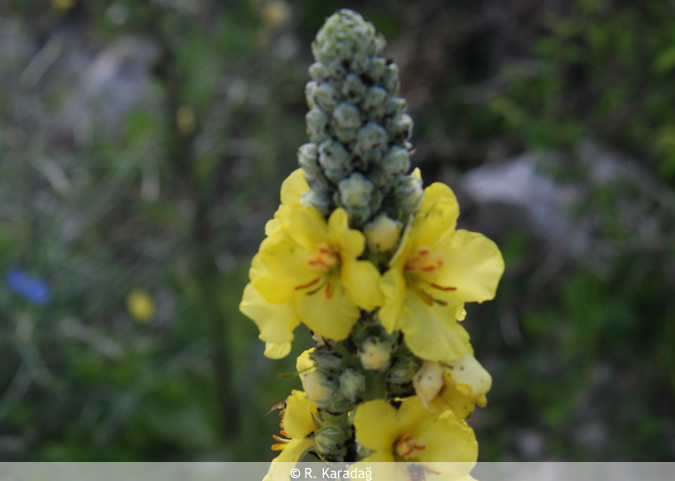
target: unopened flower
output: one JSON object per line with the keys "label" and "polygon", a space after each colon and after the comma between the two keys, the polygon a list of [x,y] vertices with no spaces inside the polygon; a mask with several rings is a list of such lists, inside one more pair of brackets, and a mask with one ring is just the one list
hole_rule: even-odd
{"label": "unopened flower", "polygon": [[486,393],[490,390],[492,382],[491,376],[471,354],[467,354],[450,365],[427,361],[413,377],[413,383],[416,393],[425,407],[433,411],[439,411],[449,408],[453,410],[459,419],[465,419],[472,413],[476,403],[483,408],[487,403]]}
{"label": "unopened flower", "polygon": [[370,370],[380,371],[385,369],[389,366],[391,355],[391,345],[377,337],[369,337],[361,344],[358,355],[364,368]]}
{"label": "unopened flower", "polygon": [[496,245],[481,234],[455,229],[459,208],[453,192],[444,184],[436,183],[426,188],[422,202],[390,263],[390,269],[383,275],[381,283],[384,301],[378,315],[383,326],[390,332],[402,330],[407,347],[415,354],[424,360],[451,362],[455,361],[471,350],[467,333],[457,322],[465,317],[464,302],[481,302],[493,298],[499,280],[504,270],[503,260]]}
{"label": "unopened flower", "polygon": [[319,405],[329,402],[334,395],[337,387],[335,383],[328,379],[322,372],[318,370],[314,362],[311,358],[311,354],[316,350],[313,348],[303,352],[297,359],[296,366],[303,388],[309,400]]}

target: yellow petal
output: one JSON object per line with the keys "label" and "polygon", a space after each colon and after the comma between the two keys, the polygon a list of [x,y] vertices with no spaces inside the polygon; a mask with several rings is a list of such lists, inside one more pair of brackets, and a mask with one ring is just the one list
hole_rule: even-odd
{"label": "yellow petal", "polygon": [[262,261],[260,254],[257,254],[253,257],[249,271],[249,279],[254,279],[264,274],[268,273],[268,269],[267,269]]}
{"label": "yellow petal", "polygon": [[405,303],[407,287],[405,279],[402,274],[402,271],[392,266],[381,278],[380,283],[380,287],[383,298],[382,305],[378,312],[378,317],[382,326],[390,333],[400,329],[400,317]]}
{"label": "yellow petal", "polygon": [[310,188],[305,178],[305,175],[302,169],[299,168],[294,171],[283,181],[280,192],[280,196],[281,204],[287,204],[300,201],[301,195]]}
{"label": "yellow petal", "polygon": [[496,244],[482,235],[464,230],[458,230],[437,247],[436,251],[443,257],[444,266],[436,280],[440,285],[457,287],[452,296],[464,302],[482,302],[493,298],[500,278],[504,270],[504,262]]}
{"label": "yellow petal", "polygon": [[267,302],[277,305],[292,302],[293,296],[293,290],[286,287],[292,285],[292,283],[288,278],[281,280],[276,276],[266,273],[252,279],[251,284],[255,289],[263,298]]}
{"label": "yellow petal", "polygon": [[365,243],[365,239],[362,233],[356,230],[350,230],[348,226],[348,216],[344,209],[339,208],[332,212],[328,221],[328,228],[330,243],[339,247],[340,254],[343,259],[352,259],[360,256],[364,249]]}
{"label": "yellow petal", "polygon": [[443,369],[440,363],[426,361],[413,377],[413,385],[416,394],[424,406],[428,410],[436,410],[431,408],[432,401],[438,397],[444,385],[443,378]]}
{"label": "yellow petal", "polygon": [[412,396],[404,399],[398,410],[398,422],[400,433],[411,434],[415,437],[417,437],[416,433],[423,429],[426,424],[434,419],[435,415],[426,410],[418,396]]}
{"label": "yellow petal", "polygon": [[413,226],[410,235],[412,236],[414,244],[419,246],[423,245],[432,246],[454,232],[457,219],[459,215],[459,207],[455,196],[451,189],[444,184],[438,183],[434,183],[425,189],[424,197],[413,222]]}
{"label": "yellow petal", "polygon": [[374,310],[378,306],[382,304],[383,300],[382,294],[380,290],[380,274],[376,267],[369,261],[344,260],[342,264],[341,273],[341,277],[342,283],[348,294],[350,299],[359,307],[368,311]]}
{"label": "yellow petal", "polygon": [[342,340],[347,337],[360,315],[360,310],[349,298],[340,281],[334,279],[335,286],[326,287],[331,291],[330,298],[326,293],[326,288],[322,288],[317,292],[310,294],[305,290],[297,291],[295,295],[295,304],[297,313],[301,321],[318,334],[332,340]]}
{"label": "yellow petal", "polygon": [[[392,456],[391,461],[393,461],[392,446],[399,434],[397,410],[387,402],[381,399],[366,402],[358,406],[354,415],[353,420],[356,441],[361,445],[376,452],[372,455],[383,456],[377,452],[387,453]],[[380,461],[390,461],[388,460],[382,459]]]}
{"label": "yellow petal", "polygon": [[484,402],[485,396],[491,387],[492,379],[487,370],[470,354],[467,354],[456,362],[446,367],[446,371],[450,376],[451,381],[457,385],[459,392],[463,391],[462,387],[468,388],[468,395],[480,405]]}
{"label": "yellow petal", "polygon": [[264,355],[271,359],[281,359],[285,357],[290,353],[291,349],[291,342],[266,342],[265,347]]}
{"label": "yellow petal", "polygon": [[316,430],[316,426],[313,417],[316,413],[317,409],[316,405],[308,400],[305,393],[301,391],[293,390],[287,399],[286,406],[281,424],[283,429],[291,439],[303,439]]}
{"label": "yellow petal", "polygon": [[265,353],[267,357],[278,359],[288,354],[287,348],[290,349],[290,343],[293,339],[293,330],[300,323],[292,304],[271,304],[264,299],[250,282],[245,288],[242,300],[239,307],[241,311],[255,323],[260,331],[259,338],[267,343],[275,343],[277,346],[267,346]]}
{"label": "yellow petal", "polygon": [[281,225],[278,219],[274,218],[267,221],[264,231],[266,236],[271,236],[275,234],[281,227]]}
{"label": "yellow petal", "polygon": [[298,203],[293,203],[281,206],[275,215],[279,220],[286,235],[298,245],[310,251],[314,251],[317,245],[321,242],[325,242],[328,236],[328,230],[327,225],[322,215],[316,208],[302,205]]}
{"label": "yellow petal", "polygon": [[442,392],[441,397],[445,407],[451,409],[455,414],[458,419],[466,419],[474,410],[475,404],[471,397],[468,397],[457,389],[453,383],[446,385]]}
{"label": "yellow petal", "polygon": [[446,467],[454,470],[453,475],[460,476],[468,474],[476,463],[478,452],[478,447],[473,430],[463,420],[458,420],[452,411],[446,411],[433,422],[426,425],[424,429],[413,434],[414,438],[424,440],[427,445],[426,449],[419,455],[420,461],[442,463],[467,463]]}
{"label": "yellow petal", "polygon": [[[290,470],[291,470],[293,466],[286,463],[295,463],[301,460],[305,453],[311,449],[313,445],[313,441],[310,439],[293,439],[287,444],[276,458],[272,462],[268,476],[275,481],[283,479],[289,479]],[[285,475],[285,477],[280,477]]]}
{"label": "yellow petal", "polygon": [[406,344],[413,353],[424,360],[452,363],[468,352],[472,352],[468,334],[448,312],[447,307],[426,305],[415,292],[409,292],[401,316],[401,326]]}

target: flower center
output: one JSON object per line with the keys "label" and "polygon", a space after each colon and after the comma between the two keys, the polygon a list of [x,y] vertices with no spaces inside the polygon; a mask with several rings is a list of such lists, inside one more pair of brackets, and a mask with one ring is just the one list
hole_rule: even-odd
{"label": "flower center", "polygon": [[307,263],[311,270],[319,270],[319,276],[306,283],[295,286],[295,290],[306,290],[306,295],[312,295],[323,289],[325,297],[329,299],[332,297],[335,286],[336,279],[339,273],[340,257],[339,252],[326,243],[322,242],[317,245],[316,252],[309,257]]}
{"label": "flower center", "polygon": [[308,265],[312,268],[327,271],[331,269],[340,262],[340,258],[339,253],[326,243],[322,242],[317,245],[317,250],[308,260]]}
{"label": "flower center", "polygon": [[407,460],[416,456],[427,447],[425,442],[422,440],[417,440],[413,438],[411,434],[406,434],[395,443],[394,447],[395,451],[399,456],[405,460]]}
{"label": "flower center", "polygon": [[428,247],[420,247],[416,250],[413,250],[408,257],[404,266],[404,275],[407,281],[408,286],[416,292],[426,304],[432,306],[436,303],[445,307],[448,303],[438,297],[438,291],[443,292],[453,291],[458,288],[451,286],[444,286],[432,281],[437,273],[444,267],[442,256],[434,255]]}

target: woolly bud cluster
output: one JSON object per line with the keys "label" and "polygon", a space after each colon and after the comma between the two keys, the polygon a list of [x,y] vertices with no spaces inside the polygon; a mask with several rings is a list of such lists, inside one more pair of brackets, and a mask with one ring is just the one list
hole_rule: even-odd
{"label": "woolly bud cluster", "polygon": [[[352,227],[360,228],[377,218],[386,218],[394,222],[404,221],[417,205],[422,194],[421,181],[406,174],[410,165],[409,157],[412,146],[409,141],[412,133],[413,121],[405,111],[407,101],[397,96],[399,88],[398,67],[384,56],[385,40],[375,33],[374,27],[353,11],[341,10],[329,18],[318,34],[312,48],[316,61],[309,69],[311,79],[306,86],[306,99],[310,109],[306,116],[307,132],[310,142],[301,146],[298,152],[298,160],[312,189],[304,195],[303,203],[316,207],[326,215],[337,207],[346,209]],[[379,248],[379,244],[373,244],[370,248]]]}

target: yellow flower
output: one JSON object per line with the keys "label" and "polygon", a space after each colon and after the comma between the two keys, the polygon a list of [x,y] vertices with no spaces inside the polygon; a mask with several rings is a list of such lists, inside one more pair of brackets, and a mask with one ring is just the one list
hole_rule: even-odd
{"label": "yellow flower", "polygon": [[288,479],[288,475],[292,467],[291,463],[297,463],[313,445],[312,436],[317,429],[314,419],[317,414],[317,406],[308,400],[304,392],[293,390],[287,400],[282,419],[280,434],[285,437],[273,436],[278,443],[272,445],[272,449],[281,452],[272,462],[268,473],[262,481]]}
{"label": "yellow flower", "polygon": [[440,414],[428,412],[418,398],[413,396],[403,400],[398,409],[381,399],[367,402],[358,406],[353,419],[356,442],[372,452],[361,463],[404,461],[419,463],[449,463],[441,465],[433,465],[433,469],[453,470],[454,476],[463,476],[469,473],[477,459],[478,447],[473,431],[464,421],[457,419],[453,412],[448,410]]}
{"label": "yellow flower", "polygon": [[[265,356],[274,359],[284,358],[290,351],[293,338],[293,331],[300,322],[292,302],[277,304],[272,304],[266,301],[250,282],[245,288],[242,300],[240,304],[240,311],[254,321],[260,331],[259,339],[266,343]],[[309,189],[302,170],[297,168],[282,184],[281,191],[281,199],[282,205],[300,201],[301,194]],[[253,259],[249,275],[251,281],[263,275],[269,274],[258,253]],[[265,226],[266,235],[272,235],[280,229],[279,221],[273,218]]]}
{"label": "yellow flower", "polygon": [[298,318],[316,333],[329,339],[340,340],[346,338],[360,315],[359,308],[373,311],[382,301],[379,289],[379,272],[372,262],[357,260],[364,249],[364,236],[358,231],[349,229],[347,214],[343,209],[336,209],[326,221],[317,209],[293,202],[280,207],[260,248],[260,258],[266,270],[259,276],[252,279],[252,285],[266,302],[274,304],[293,304]]}
{"label": "yellow flower", "polygon": [[490,390],[492,382],[491,376],[471,354],[467,354],[451,365],[434,362],[425,362],[413,378],[413,383],[416,393],[425,407],[432,411],[438,411],[448,408],[452,409],[458,418],[464,419],[472,413],[476,403],[483,408],[487,403],[486,393]]}
{"label": "yellow flower", "polygon": [[500,278],[504,269],[504,262],[496,245],[481,234],[455,229],[459,208],[453,192],[445,184],[435,183],[425,189],[425,194],[421,204],[390,263],[390,269],[381,277],[381,285],[384,301],[379,313],[379,318],[383,326],[390,332],[401,329],[406,343],[412,352],[422,359],[450,363],[471,352],[468,333],[456,322],[465,318],[464,303],[469,302],[482,302],[493,298]]}
{"label": "yellow flower", "polygon": [[127,308],[131,316],[137,321],[143,323],[147,322],[153,318],[155,311],[155,305],[151,297],[144,291],[135,289],[128,294],[127,301]]}

